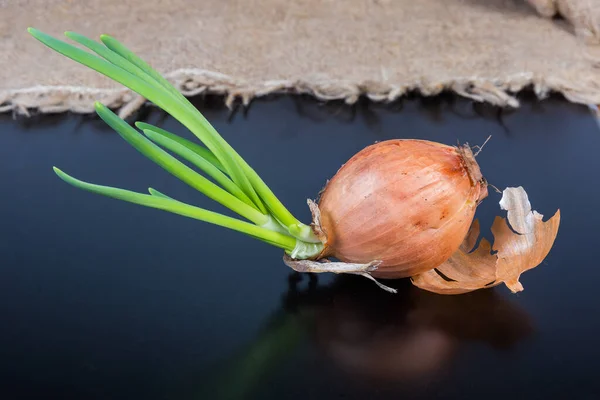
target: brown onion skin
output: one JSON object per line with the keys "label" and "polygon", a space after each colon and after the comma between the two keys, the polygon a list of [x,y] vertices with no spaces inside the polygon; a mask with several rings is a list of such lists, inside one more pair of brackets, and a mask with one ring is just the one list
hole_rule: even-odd
{"label": "brown onion skin", "polygon": [[430,141],[411,139],[398,139],[376,143],[360,151],[344,164],[323,190],[319,201],[321,237],[325,247],[320,257],[334,257],[344,262],[363,263],[379,260],[383,263],[371,274],[376,277],[392,279],[407,277],[433,269],[445,261],[458,249],[472,222],[477,205],[487,196],[487,187],[469,146],[456,147]]}

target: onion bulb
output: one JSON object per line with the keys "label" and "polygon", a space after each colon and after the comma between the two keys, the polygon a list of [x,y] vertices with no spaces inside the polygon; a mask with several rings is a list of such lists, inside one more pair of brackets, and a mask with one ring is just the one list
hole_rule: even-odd
{"label": "onion bulb", "polygon": [[317,228],[324,243],[324,248],[321,257],[334,257],[347,263],[367,263],[377,259],[381,261],[377,269],[370,274],[381,278],[403,278],[433,269],[448,259],[459,247],[467,233],[474,217],[477,206],[487,195],[487,184],[469,146],[456,147],[423,140],[388,140],[367,147],[352,157],[327,184],[322,192],[318,206],[320,214],[320,223]]}

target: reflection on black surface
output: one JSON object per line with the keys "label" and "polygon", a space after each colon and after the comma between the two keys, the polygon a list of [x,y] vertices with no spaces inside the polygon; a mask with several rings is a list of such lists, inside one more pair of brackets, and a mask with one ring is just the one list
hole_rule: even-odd
{"label": "reflection on black surface", "polygon": [[269,381],[269,377],[297,348],[301,342],[306,340],[335,367],[351,378],[357,378],[375,387],[380,384],[409,384],[433,378],[451,365],[453,358],[466,343],[482,343],[499,351],[510,351],[535,331],[529,316],[515,304],[498,294],[496,290],[482,290],[460,296],[445,296],[433,294],[414,287],[408,280],[401,280],[398,295],[392,295],[354,277],[339,277],[330,286],[320,286],[313,275],[308,275],[307,289],[299,290],[298,285],[303,277],[295,273],[289,276],[290,287],[282,299],[282,309],[271,318],[259,335],[240,352],[228,359],[208,393],[203,394],[220,399],[254,398],[251,394]]}
{"label": "reflection on black surface", "polygon": [[375,287],[370,288],[363,282],[347,277],[341,277],[330,287],[308,289],[304,292],[290,291],[285,303],[300,310],[310,309],[315,313],[313,336],[316,345],[328,355],[335,364],[347,371],[364,378],[396,382],[427,377],[437,372],[451,361],[452,356],[463,342],[481,342],[499,350],[511,349],[533,332],[532,322],[525,312],[493,290],[482,290],[462,296],[443,296],[430,293],[412,286],[408,280],[402,280],[398,295],[391,296]]}

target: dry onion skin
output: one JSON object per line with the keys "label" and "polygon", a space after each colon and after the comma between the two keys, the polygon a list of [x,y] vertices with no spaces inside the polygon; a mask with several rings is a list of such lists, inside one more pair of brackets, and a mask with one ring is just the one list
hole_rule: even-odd
{"label": "dry onion skin", "polygon": [[494,236],[493,247],[485,238],[481,239],[479,246],[473,251],[480,229],[478,221],[474,222],[471,230],[460,249],[445,262],[435,269],[412,277],[412,283],[423,289],[440,294],[461,294],[484,288],[489,288],[503,283],[514,293],[522,291],[523,287],[519,280],[520,274],[539,265],[548,254],[556,238],[560,222],[560,209],[547,221],[543,221],[543,216],[532,209],[526,191],[521,187],[505,189],[500,204],[501,208],[507,210],[508,224],[505,218],[496,217],[491,229]]}
{"label": "dry onion skin", "polygon": [[[558,217],[550,224],[542,223],[540,215],[532,212],[523,190],[506,192],[501,206],[507,210],[510,223],[521,234],[517,237],[501,221],[494,225],[496,256],[487,254],[485,241],[473,254],[459,247],[469,245],[478,232],[470,228],[478,205],[488,194],[487,185],[469,145],[452,146],[425,140],[407,139],[389,140],[366,147],[349,159],[326,185],[317,204],[308,201],[314,218],[311,224],[302,223],[288,210],[256,172],[227,142],[195,107],[159,73],[113,37],[101,34],[99,43],[75,32],[64,32],[66,36],[94,53],[88,52],[30,27],[29,33],[46,46],[120,83],[165,111],[193,133],[201,144],[141,121],[131,125],[98,101],[95,105],[96,113],[130,145],[174,176],[237,215],[230,216],[181,202],[153,188],[143,193],[81,181],[54,167],[55,173],[68,184],[83,190],[124,201],[169,212],[236,231],[283,250],[285,263],[294,270],[302,272],[355,274],[369,278],[389,292],[396,292],[376,280],[412,277],[414,285],[427,290],[442,293],[462,293],[505,282],[514,292],[522,289],[518,281],[519,274],[539,264],[550,250],[558,228]],[[441,280],[441,273],[451,277],[451,281]],[[332,263],[329,258],[341,260]]]}

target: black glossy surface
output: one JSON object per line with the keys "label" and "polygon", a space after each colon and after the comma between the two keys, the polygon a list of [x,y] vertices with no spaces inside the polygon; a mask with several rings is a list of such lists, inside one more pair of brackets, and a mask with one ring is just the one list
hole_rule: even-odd
{"label": "black glossy surface", "polygon": [[[510,114],[451,98],[405,101],[400,110],[363,104],[354,109],[338,104],[324,106],[296,98],[256,102],[245,116],[207,103],[197,104],[213,124],[262,176],[291,211],[308,223],[307,197],[313,197],[342,163],[367,144],[390,138],[417,137],[453,144],[457,141],[481,144],[488,135],[494,135],[478,158],[486,178],[497,187],[524,185],[535,209],[549,217],[560,207],[563,220],[555,246],[543,265],[523,275],[524,292],[512,296],[504,286],[463,296],[439,296],[414,289],[407,280],[390,282],[401,291],[396,296],[385,293],[363,278],[320,276],[318,282],[293,275],[281,261],[281,252],[253,239],[186,218],[94,195],[68,186],[52,173],[53,164],[80,179],[142,191],[150,186],[182,200],[221,210],[135,151],[94,117],[54,116],[15,121],[7,115],[0,116],[0,227],[0,399],[207,399],[234,398],[273,399],[552,398],[593,399],[599,397],[598,367],[600,323],[597,295],[600,276],[597,259],[600,131],[586,108],[555,100],[526,104]],[[485,229],[499,212],[499,195],[493,192],[477,211]],[[192,137],[176,123],[153,109],[138,117]]]}

